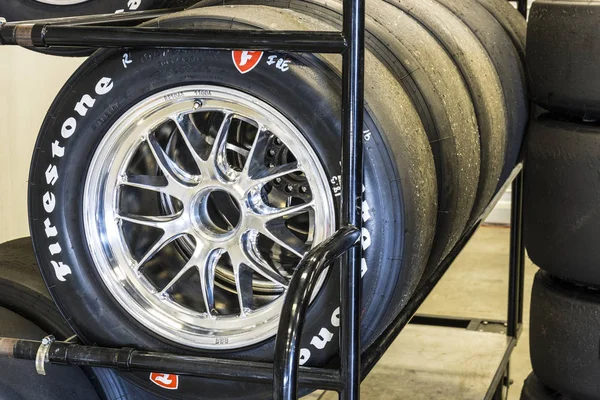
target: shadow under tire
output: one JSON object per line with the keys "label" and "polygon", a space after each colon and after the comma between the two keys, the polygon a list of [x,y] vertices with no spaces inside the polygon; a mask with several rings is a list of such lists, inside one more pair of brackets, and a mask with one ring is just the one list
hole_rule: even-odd
{"label": "shadow under tire", "polygon": [[526,378],[524,383],[520,398],[520,400],[568,400],[559,393],[548,387],[541,382],[533,372]]}
{"label": "shadow under tire", "polygon": [[560,278],[578,282],[585,285],[600,285],[600,271],[597,266],[600,261],[600,254],[597,249],[597,239],[600,235],[600,217],[597,206],[597,200],[600,196],[600,183],[598,179],[600,143],[600,125],[596,123],[585,123],[550,114],[544,114],[531,121],[527,141],[527,166],[524,172],[524,242],[531,260],[541,268]]}
{"label": "shadow under tire", "polygon": [[598,332],[600,332],[600,292],[562,281],[540,270],[535,276],[532,293],[530,323],[530,355],[534,373],[540,381],[568,398],[592,400],[597,399],[600,392],[600,382],[597,378],[600,373],[600,366],[598,362]]}
{"label": "shadow under tire", "polygon": [[589,119],[600,119],[600,74],[598,74],[598,60],[600,56],[600,38],[597,33],[600,25],[600,2],[590,1],[557,1],[537,0],[532,6],[528,26],[527,49],[527,61],[530,77],[530,88],[532,101],[551,111],[561,112]]}

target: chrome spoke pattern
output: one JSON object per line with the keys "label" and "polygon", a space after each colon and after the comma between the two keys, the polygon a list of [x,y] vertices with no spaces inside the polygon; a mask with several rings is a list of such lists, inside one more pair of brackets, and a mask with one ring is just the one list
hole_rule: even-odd
{"label": "chrome spoke pattern", "polygon": [[157,334],[191,347],[213,349],[239,348],[260,342],[275,334],[282,300],[294,270],[303,255],[313,246],[333,233],[335,223],[332,197],[325,174],[318,158],[297,128],[274,109],[255,98],[232,89],[209,86],[194,86],[172,89],[146,99],[126,113],[110,130],[94,155],[85,186],[85,226],[94,263],[107,287],[129,314]]}

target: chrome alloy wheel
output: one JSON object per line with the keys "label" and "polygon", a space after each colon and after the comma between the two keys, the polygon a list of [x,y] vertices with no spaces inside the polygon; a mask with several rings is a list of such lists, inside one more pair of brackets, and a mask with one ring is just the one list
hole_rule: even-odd
{"label": "chrome alloy wheel", "polygon": [[332,234],[335,226],[334,205],[327,177],[317,156],[299,130],[278,111],[255,97],[233,89],[204,85],[195,85],[170,89],[147,98],[128,111],[107,132],[92,158],[84,189],[83,214],[88,247],[99,275],[113,296],[132,317],[151,331],[177,343],[192,347],[208,349],[234,349],[257,343],[275,335],[284,294],[292,274],[301,258],[309,249]]}

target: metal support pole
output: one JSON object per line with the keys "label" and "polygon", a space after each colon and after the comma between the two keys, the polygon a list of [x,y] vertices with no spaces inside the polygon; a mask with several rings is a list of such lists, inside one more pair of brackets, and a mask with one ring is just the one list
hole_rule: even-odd
{"label": "metal support pole", "polygon": [[510,257],[509,276],[508,299],[507,335],[511,337],[517,338],[523,317],[524,265],[523,221],[523,214],[522,210],[523,206],[523,171],[513,180],[512,189],[511,218],[510,243]]}
{"label": "metal support pole", "polygon": [[273,372],[273,394],[275,400],[297,400],[298,379],[300,352],[300,343],[305,317],[315,285],[325,268],[329,266],[343,254],[358,243],[360,238],[360,231],[354,227],[343,227],[328,239],[320,244],[305,255],[294,273],[287,292],[282,310],[276,342]]}
{"label": "metal support pole", "polygon": [[523,17],[527,18],[528,6],[528,0],[517,0],[517,8],[519,12],[523,15]]}
{"label": "metal support pole", "polygon": [[[361,208],[362,204],[363,170],[362,141],[364,102],[364,31],[365,17],[364,0],[343,0],[343,33],[347,43],[347,50],[343,53],[342,136],[342,183],[341,226],[354,226],[361,230],[362,224]],[[340,399],[349,400],[358,400],[360,396],[360,314],[361,306],[360,287],[362,250],[359,245],[349,251],[343,260],[341,277],[340,346],[341,372],[344,388],[340,393]]]}

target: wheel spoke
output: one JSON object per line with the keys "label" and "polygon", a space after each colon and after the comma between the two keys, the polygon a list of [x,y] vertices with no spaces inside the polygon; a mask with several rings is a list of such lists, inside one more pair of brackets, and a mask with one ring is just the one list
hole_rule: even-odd
{"label": "wheel spoke", "polygon": [[173,231],[174,226],[180,215],[156,216],[151,216],[133,215],[127,214],[129,215],[118,215],[117,218],[122,221],[126,221],[134,224],[160,229],[166,232],[170,232]]}
{"label": "wheel spoke", "polygon": [[226,150],[230,150],[235,152],[245,157],[246,157],[249,155],[250,151],[244,148],[234,144],[228,143],[226,145]]}
{"label": "wheel spoke", "polygon": [[226,113],[222,122],[214,139],[209,157],[213,164],[217,163],[221,163],[226,161],[226,156],[225,151],[226,149],[227,137],[233,118],[233,114],[229,113]]}
{"label": "wheel spoke", "polygon": [[302,258],[307,251],[311,248],[296,236],[282,223],[269,225],[259,232],[283,248],[289,251],[300,258]]}
{"label": "wheel spoke", "polygon": [[232,257],[234,275],[240,311],[240,315],[243,317],[252,310],[253,298],[252,273],[253,274],[252,269],[242,262],[236,262]]}
{"label": "wheel spoke", "polygon": [[240,181],[240,184],[248,191],[256,188],[260,188],[264,185],[274,180],[296,172],[300,172],[302,171],[296,162],[294,162],[267,169],[264,165],[261,170],[255,169],[254,175],[244,175]]}
{"label": "wheel spoke", "polygon": [[196,139],[202,142],[205,142],[201,133],[192,121],[188,115],[184,116],[180,116],[173,118],[184,142],[198,168],[201,174],[205,174],[206,162],[200,155],[201,153],[197,152],[192,144],[191,139]]}
{"label": "wheel spoke", "polygon": [[150,134],[145,138],[157,163],[159,168],[166,178],[169,185],[173,185],[186,186],[186,184],[191,184],[195,183],[191,175],[181,169],[166,153],[160,145],[153,134]]}
{"label": "wheel spoke", "polygon": [[198,244],[191,257],[182,268],[157,295],[163,296],[175,285],[180,281],[185,274],[192,269],[197,269],[199,273],[203,298],[205,304],[206,310],[209,315],[213,315],[215,307],[214,294],[214,279],[216,266],[220,258],[224,251],[222,249],[210,250],[206,247]]}
{"label": "wheel spoke", "polygon": [[215,305],[214,288],[214,284],[216,267],[221,257],[226,252],[222,249],[218,249],[211,252],[207,258],[205,259],[203,264],[198,266],[203,297],[207,313],[210,315],[216,314]]}
{"label": "wheel spoke", "polygon": [[303,214],[310,211],[314,209],[314,204],[315,203],[311,202],[301,204],[283,208],[274,208],[263,205],[259,210],[259,212],[253,216],[253,219],[257,219],[261,220],[263,225],[275,220],[280,219],[289,219],[295,216]]}
{"label": "wheel spoke", "polygon": [[127,215],[118,215],[117,217],[120,221],[124,221],[135,224],[162,230],[164,232],[160,237],[150,248],[141,259],[137,261],[134,267],[137,272],[142,266],[162,249],[174,240],[186,233],[182,223],[182,220],[179,215],[171,216],[149,216]]}
{"label": "wheel spoke", "polygon": [[244,245],[242,250],[248,262],[247,265],[264,278],[277,285],[287,289],[289,283],[289,279],[281,275],[259,252],[252,243],[256,243],[257,236],[258,232],[249,232],[245,235],[247,239],[243,241]]}
{"label": "wheel spoke", "polygon": [[259,174],[261,171],[265,170],[264,159],[268,143],[268,136],[263,126],[259,126],[253,143],[244,166],[242,175],[248,179]]}
{"label": "wheel spoke", "polygon": [[176,275],[169,282],[158,294],[160,296],[164,296],[168,290],[172,288],[189,270],[196,267],[196,265],[194,261],[195,259],[193,256]]}
{"label": "wheel spoke", "polygon": [[126,186],[164,194],[170,196],[174,197],[184,202],[189,197],[188,192],[185,188],[179,185],[170,184],[163,176],[135,175],[129,175],[120,179],[118,183],[121,186]]}

